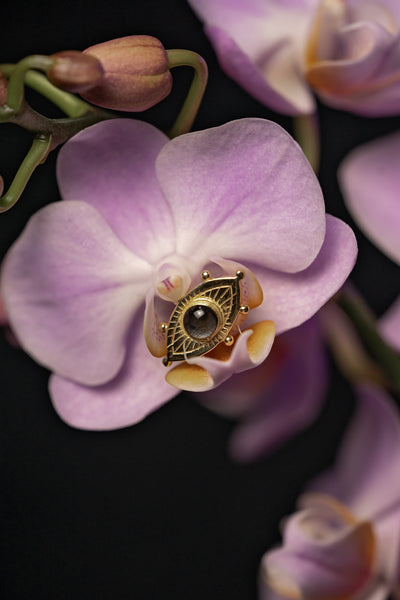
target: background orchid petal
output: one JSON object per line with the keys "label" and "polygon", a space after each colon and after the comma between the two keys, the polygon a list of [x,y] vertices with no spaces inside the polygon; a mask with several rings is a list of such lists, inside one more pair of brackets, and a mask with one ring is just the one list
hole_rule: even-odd
{"label": "background orchid petal", "polygon": [[150,266],[130,252],[118,239],[99,213],[87,203],[70,201],[51,204],[34,215],[17,241],[12,247],[2,266],[1,291],[11,325],[22,347],[38,361],[59,374],[90,385],[102,383],[110,379],[116,374],[124,359],[126,347],[126,335],[135,312],[143,301],[147,282],[151,272]]}
{"label": "background orchid petal", "polygon": [[136,120],[126,119],[114,119],[101,122],[80,132],[64,145],[59,154],[57,169],[58,181],[62,197],[67,200],[77,200],[84,201],[92,205],[100,212],[122,241],[137,255],[154,264],[164,256],[173,251],[174,228],[168,205],[158,185],[155,173],[155,160],[162,147],[169,141],[166,135],[150,124]]}
{"label": "background orchid petal", "polygon": [[[273,81],[268,81],[263,72],[238,45],[235,40],[231,37],[221,28],[211,25],[204,28],[205,32],[209,38],[215,50],[222,69],[252,96],[268,107],[282,114],[293,115],[314,113],[316,106],[313,96],[300,73],[289,71],[285,84],[285,89],[281,84],[278,89],[279,79],[275,76]],[[266,63],[274,56],[278,64],[278,58],[285,57],[284,50],[291,52],[287,42],[283,41],[282,43],[270,48],[268,52],[264,52],[262,56],[262,62]],[[275,73],[279,70],[275,63]]]}
{"label": "background orchid petal", "polygon": [[342,442],[335,467],[313,481],[309,486],[309,491],[319,491],[333,496],[349,507],[358,518],[367,518],[374,521],[382,513],[400,503],[400,480],[398,475],[400,471],[400,421],[398,412],[395,406],[383,390],[365,384],[357,386],[358,404],[356,412]]}
{"label": "background orchid petal", "polygon": [[333,34],[338,38],[335,45],[340,49],[340,54],[332,56],[323,60],[318,60],[318,56],[307,68],[307,79],[314,85],[318,92],[329,92],[346,97],[347,95],[368,93],[371,84],[373,88],[374,75],[385,57],[388,46],[392,42],[392,37],[386,29],[376,24],[367,22],[349,24]]}
{"label": "background orchid petal", "polygon": [[338,291],[345,281],[353,268],[357,254],[357,245],[352,229],[340,220],[327,214],[326,221],[326,234],[324,243],[318,255],[310,267],[298,273],[290,274],[260,268],[255,265],[247,264],[258,280],[264,292],[264,302],[257,310],[257,316],[261,319],[270,319],[275,322],[278,334],[301,324],[312,316]]}
{"label": "background orchid petal", "polygon": [[400,7],[397,0],[385,0],[382,2],[375,0],[347,0],[348,5],[352,19],[357,21],[366,20],[376,22],[390,29],[394,32],[399,29],[400,19]]}
{"label": "background orchid petal", "polygon": [[[371,575],[373,542],[373,536],[370,524],[365,522],[341,527],[336,533],[330,531],[327,523],[325,531],[318,521],[321,517],[314,511],[302,511],[289,518],[284,531],[291,529],[289,539],[285,536],[285,545],[280,549],[269,552],[263,557],[262,566],[273,588],[280,593],[286,582],[292,582],[292,589],[297,589],[300,593],[296,597],[311,600],[330,600],[334,598],[350,598],[364,587]],[[303,524],[306,519],[310,521],[309,527],[319,527],[321,539],[308,537]]]}
{"label": "background orchid petal", "polygon": [[234,121],[221,126],[175,138],[159,154],[156,165],[159,181],[171,207],[176,226],[177,252],[185,256],[202,253],[204,264],[210,256],[218,255],[245,263],[250,262],[289,272],[306,268],[316,256],[324,239],[325,229],[323,197],[317,180],[309,164],[293,139],[279,125],[260,119],[252,118]]}
{"label": "background orchid petal", "polygon": [[395,133],[357,148],[346,157],[341,166],[338,174],[344,197],[347,206],[354,219],[367,236],[384,252],[400,265],[400,201],[399,197],[400,181],[400,133]]}
{"label": "background orchid petal", "polygon": [[241,0],[231,1],[189,0],[189,4],[206,25],[205,30],[215,49],[222,68],[251,94],[269,107],[286,114],[310,113],[315,110],[315,103],[301,72],[301,61],[307,33],[317,4],[317,0],[307,0],[300,2],[262,2],[255,0],[248,2]]}
{"label": "background orchid petal", "polygon": [[379,321],[379,327],[382,334],[388,343],[393,346],[396,350],[400,352],[400,296],[391,306],[385,313]]}
{"label": "background orchid petal", "polygon": [[[257,397],[249,405],[242,421],[234,430],[229,445],[232,456],[238,461],[252,461],[274,450],[313,421],[320,411],[327,387],[328,379],[327,361],[317,320],[312,319],[299,327],[283,334],[277,339],[267,360],[255,370],[235,376],[214,392],[205,395],[206,404],[211,409],[215,403],[219,412],[223,412],[220,405],[221,401],[228,405],[232,397],[241,395],[243,404],[255,387]],[[258,382],[263,371],[265,375],[263,389]]]}
{"label": "background orchid petal", "polygon": [[160,359],[153,357],[148,351],[141,331],[142,327],[143,313],[135,321],[131,330],[128,342],[129,350],[123,366],[117,376],[111,381],[101,386],[89,387],[77,384],[69,380],[53,374],[49,383],[50,393],[55,410],[64,421],[73,427],[90,430],[110,430],[128,426],[140,421],[147,415],[180,393],[165,382],[165,370]]}

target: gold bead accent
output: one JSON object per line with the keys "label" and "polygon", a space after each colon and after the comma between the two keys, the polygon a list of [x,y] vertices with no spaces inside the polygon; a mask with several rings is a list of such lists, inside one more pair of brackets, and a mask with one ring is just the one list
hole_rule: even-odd
{"label": "gold bead accent", "polygon": [[201,273],[201,277],[204,281],[208,280],[211,276],[209,271],[206,270]]}
{"label": "gold bead accent", "polygon": [[234,343],[234,338],[231,336],[227,336],[224,341],[224,343],[228,346],[232,346]]}

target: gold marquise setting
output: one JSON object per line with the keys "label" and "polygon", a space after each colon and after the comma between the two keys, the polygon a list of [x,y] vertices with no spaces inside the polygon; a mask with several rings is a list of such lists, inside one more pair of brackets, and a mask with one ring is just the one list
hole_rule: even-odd
{"label": "gold marquise setting", "polygon": [[163,360],[164,366],[170,366],[172,362],[185,360],[204,355],[223,342],[230,347],[234,342],[234,337],[229,334],[239,314],[248,314],[249,307],[241,304],[241,296],[240,281],[244,276],[243,271],[237,271],[235,276],[212,279],[209,271],[203,271],[201,275],[203,282],[194,288],[178,301],[172,314],[169,323],[160,323],[160,331],[166,334],[167,355]]}

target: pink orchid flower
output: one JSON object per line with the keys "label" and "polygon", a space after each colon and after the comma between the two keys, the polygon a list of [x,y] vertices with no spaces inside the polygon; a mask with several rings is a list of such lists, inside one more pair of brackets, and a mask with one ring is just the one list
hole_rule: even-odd
{"label": "pink orchid flower", "polygon": [[358,390],[359,405],[344,439],[334,468],[316,480],[299,502],[299,511],[285,521],[283,547],[266,553],[262,561],[260,597],[264,600],[292,599],[315,600],[385,600],[391,592],[400,594],[400,421],[397,408],[383,391],[369,386],[360,386]]}
{"label": "pink orchid flower", "polygon": [[314,317],[303,324],[280,335],[276,339],[267,360],[253,370],[234,375],[220,386],[212,390],[198,395],[198,400],[212,410],[225,416],[240,420],[230,439],[230,452],[233,458],[239,461],[251,461],[266,455],[274,450],[313,421],[321,409],[328,383],[328,370],[326,353],[318,316]]}
{"label": "pink orchid flower", "polygon": [[289,115],[312,114],[316,108],[313,91],[328,105],[366,116],[378,116],[398,114],[400,110],[400,6],[397,0],[188,0],[193,9],[205,24],[205,30],[215,49],[222,68],[251,95],[275,111]]}
{"label": "pink orchid flower", "polygon": [[[343,162],[339,171],[339,179],[346,204],[355,221],[376,246],[400,266],[400,133],[398,132],[356,148],[350,153]],[[400,296],[386,312],[380,321],[381,332],[385,338],[396,350],[400,351]]]}
{"label": "pink orchid flower", "polygon": [[[2,267],[1,290],[11,326],[22,347],[40,363],[51,369],[50,392],[56,410],[67,423],[80,428],[110,429],[133,424],[177,394],[179,389],[205,391],[217,386],[233,374],[258,366],[270,351],[275,336],[306,321],[340,288],[354,265],[357,250],[353,232],[344,222],[326,215],[319,183],[297,144],[280,126],[261,119],[243,119],[214,128],[181,136],[170,141],[166,135],[147,123],[131,120],[113,120],[97,124],[76,135],[61,150],[58,162],[58,180],[63,200],[39,210],[9,252]],[[186,308],[190,294],[209,281],[220,290],[227,277],[246,309],[238,315],[225,339],[205,354],[187,355],[199,336],[191,331],[196,316]],[[214,333],[217,309],[213,297],[203,293],[200,309],[207,336]],[[170,331],[175,332],[177,310],[184,338],[170,345]],[[182,357],[175,358],[168,353],[180,344]]]}

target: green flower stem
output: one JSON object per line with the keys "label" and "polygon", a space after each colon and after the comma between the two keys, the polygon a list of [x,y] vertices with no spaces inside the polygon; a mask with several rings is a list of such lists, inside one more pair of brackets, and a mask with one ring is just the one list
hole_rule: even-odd
{"label": "green flower stem", "polygon": [[4,212],[11,208],[16,203],[23,191],[31,175],[37,166],[45,160],[50,149],[51,143],[51,136],[37,136],[34,140],[30,149],[25,158],[21,164],[9,189],[0,199],[0,212]]}
{"label": "green flower stem", "polygon": [[33,55],[25,58],[16,64],[9,78],[6,103],[6,114],[11,110],[15,114],[17,114],[21,107],[24,97],[24,88],[26,72],[30,69],[38,69],[46,72],[54,63],[54,58],[40,55]]}
{"label": "green flower stem", "polygon": [[194,76],[188,94],[175,122],[169,133],[169,137],[173,138],[177,136],[190,131],[197,113],[206,87],[208,76],[208,70],[207,65],[203,58],[198,54],[194,52],[186,50],[167,50],[168,64],[169,69],[181,66],[191,66],[194,70]]}
{"label": "green flower stem", "polygon": [[385,374],[393,391],[400,395],[400,356],[383,340],[378,331],[375,317],[359,296],[351,290],[343,289],[338,298],[338,304],[350,319],[367,350],[371,356],[381,368]]}
{"label": "green flower stem", "polygon": [[317,113],[309,115],[301,115],[294,118],[293,127],[294,136],[300,145],[304,153],[315,173],[318,173],[320,161],[320,138],[318,117]]}
{"label": "green flower stem", "polygon": [[32,132],[35,136],[32,146],[17,172],[9,189],[0,199],[0,212],[4,212],[13,206],[17,202],[34,170],[40,163],[44,162],[49,152],[83,129],[97,122],[117,117],[111,113],[101,110],[94,109],[79,117],[58,119],[48,119],[35,111],[24,101],[19,112],[10,121]]}
{"label": "green flower stem", "polygon": [[334,359],[338,367],[347,379],[353,383],[368,382],[381,386],[388,386],[388,381],[380,367],[368,356],[354,326],[349,318],[333,300],[324,306],[319,313],[319,318],[324,334],[324,338],[328,343]]}
{"label": "green flower stem", "polygon": [[[63,91],[52,84],[49,81],[43,74],[33,70],[27,70],[25,73],[25,83],[30,87],[45,97],[58,107],[68,116],[72,118],[79,117],[91,110],[94,110],[92,106],[81,99],[70,93]],[[13,64],[0,64],[0,70],[9,80],[17,67]],[[6,108],[6,112],[10,110],[7,99]],[[1,119],[1,107],[0,108],[0,121]],[[14,110],[11,115],[15,114]]]}

